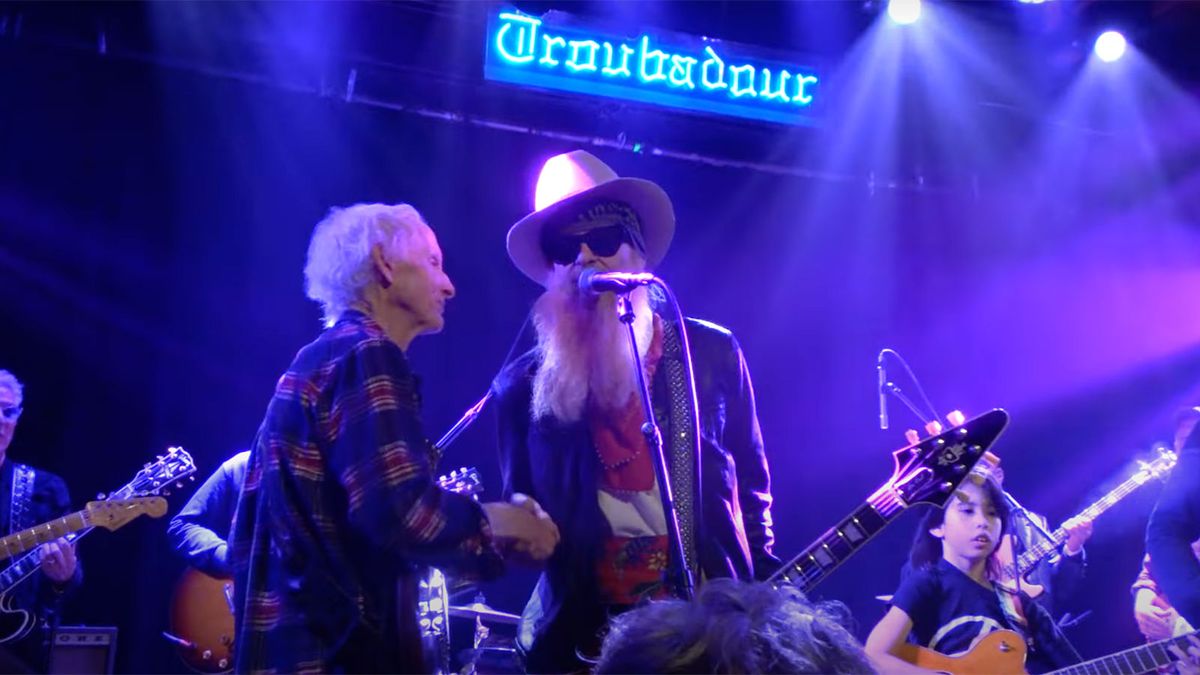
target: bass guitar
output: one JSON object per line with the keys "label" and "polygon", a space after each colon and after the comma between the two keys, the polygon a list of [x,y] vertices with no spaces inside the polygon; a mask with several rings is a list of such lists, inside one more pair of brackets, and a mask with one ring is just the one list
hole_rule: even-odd
{"label": "bass guitar", "polygon": [[[1031,582],[1026,578],[1041,561],[1054,554],[1068,540],[1067,532],[1061,527],[1051,533],[1051,540],[1042,540],[1014,558],[1014,538],[1011,534],[1003,537],[997,551],[997,559],[1000,563],[1000,571],[994,581],[1011,592],[1022,591],[1034,599],[1044,592],[1044,587]],[[1114,506],[1126,497],[1152,480],[1164,477],[1175,465],[1178,458],[1175,452],[1165,448],[1160,448],[1158,458],[1148,463],[1142,462],[1138,471],[1111,491],[1079,513],[1078,517],[1093,520]]]}

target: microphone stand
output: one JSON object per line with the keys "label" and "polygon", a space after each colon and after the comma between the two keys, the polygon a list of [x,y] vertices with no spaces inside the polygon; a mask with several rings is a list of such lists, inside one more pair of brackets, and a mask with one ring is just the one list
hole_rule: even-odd
{"label": "microphone stand", "polygon": [[1018,502],[1009,492],[1002,490],[1003,497],[1009,505],[1012,514],[1019,515],[1039,534],[1044,537],[1047,541],[1054,541],[1053,535],[1034,518],[1030,515],[1029,511]]}
{"label": "microphone stand", "polygon": [[661,432],[655,420],[652,402],[633,325],[635,317],[629,295],[633,288],[617,293],[617,307],[618,319],[626,325],[632,359],[632,365],[636,374],[645,420],[641,428],[653,460],[668,533],[668,540],[671,553],[669,557],[677,592],[682,599],[689,600],[694,597],[694,579],[687,564],[664,453]]}
{"label": "microphone stand", "polygon": [[473,406],[466,411],[463,415],[433,446],[435,454],[435,465],[440,462],[442,454],[445,448],[456,440],[468,427],[472,425],[493,397],[495,388],[490,387],[485,395]]}

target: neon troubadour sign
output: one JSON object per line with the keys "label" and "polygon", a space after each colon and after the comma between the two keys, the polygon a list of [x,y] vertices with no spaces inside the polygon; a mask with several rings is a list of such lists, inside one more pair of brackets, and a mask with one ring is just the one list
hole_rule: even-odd
{"label": "neon troubadour sign", "polygon": [[680,37],[669,41],[642,32],[634,38],[606,34],[564,22],[551,22],[512,11],[502,11],[490,16],[484,74],[489,80],[633,100],[659,105],[789,124],[814,124],[813,112],[819,92],[819,80],[813,69],[751,56],[746,48],[701,38]]}

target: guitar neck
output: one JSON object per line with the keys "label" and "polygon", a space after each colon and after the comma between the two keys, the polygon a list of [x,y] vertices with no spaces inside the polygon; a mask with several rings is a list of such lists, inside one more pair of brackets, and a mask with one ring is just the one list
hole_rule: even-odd
{"label": "guitar neck", "polygon": [[[40,557],[35,549],[20,557],[0,573],[0,594],[4,593],[29,577],[40,568]],[[66,534],[68,541],[73,543],[91,531],[92,527],[87,527],[72,534]]]}
{"label": "guitar neck", "polygon": [[1168,649],[1171,645],[1176,645],[1186,652],[1189,645],[1188,638],[1198,634],[1194,632],[1188,634],[1130,649],[1055,671],[1050,675],[1094,675],[1102,673],[1119,673],[1123,675],[1137,675],[1151,672],[1162,666],[1169,665],[1178,660]]}
{"label": "guitar neck", "polygon": [[[1068,538],[1067,532],[1061,527],[1052,532],[1051,540],[1047,541],[1043,540],[1027,549],[1018,559],[1018,571],[1023,576],[1027,574],[1045,558],[1053,554]],[[1127,496],[1146,483],[1147,481],[1139,475],[1135,475],[1124,482],[1082,511],[1077,516],[1093,520],[1114,506]]]}
{"label": "guitar neck", "polygon": [[889,485],[885,485],[851,514],[825,533],[809,547],[792,559],[771,577],[771,583],[786,581],[807,592],[817,585],[900,514],[907,506],[894,492]]}
{"label": "guitar neck", "polygon": [[4,560],[26,552],[33,548],[80,530],[91,526],[87,511],[83,510],[68,514],[62,517],[0,538],[0,560]]}

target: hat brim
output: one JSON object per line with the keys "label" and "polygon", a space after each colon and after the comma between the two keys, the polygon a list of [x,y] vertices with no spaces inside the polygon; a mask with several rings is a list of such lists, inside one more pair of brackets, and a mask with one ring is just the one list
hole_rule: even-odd
{"label": "hat brim", "polygon": [[547,224],[567,212],[582,201],[592,199],[610,199],[627,203],[636,211],[639,217],[646,246],[645,256],[647,269],[652,269],[660,263],[669,248],[675,229],[674,207],[665,191],[655,183],[638,178],[618,178],[580,192],[539,211],[529,214],[511,227],[507,236],[507,251],[515,266],[525,275],[544,287],[553,264],[544,254],[541,247],[541,234]]}

